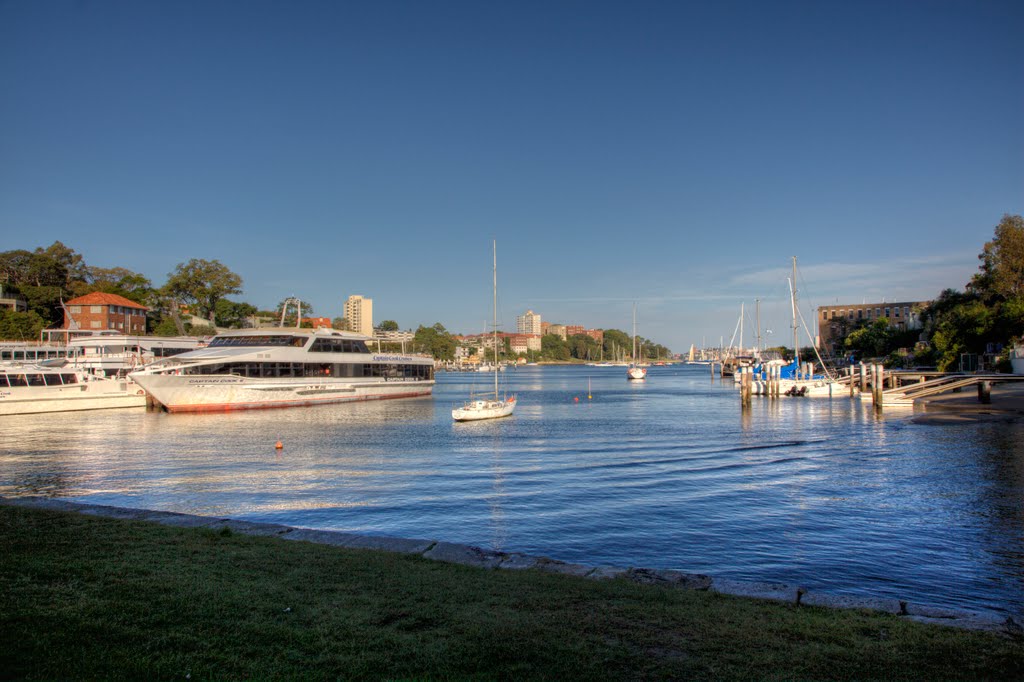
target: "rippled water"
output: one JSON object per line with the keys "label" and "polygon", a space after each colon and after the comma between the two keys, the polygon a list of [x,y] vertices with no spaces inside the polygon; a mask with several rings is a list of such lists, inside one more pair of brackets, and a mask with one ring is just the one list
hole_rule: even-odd
{"label": "rippled water", "polygon": [[51,495],[96,503],[225,516],[300,526],[452,541],[591,564],[674,568],[739,579],[787,582],[840,593],[899,597],[933,605],[1024,612],[1024,427],[1004,424],[914,425],[898,410],[876,419],[869,406],[847,400],[754,400],[751,410],[742,413],[735,387],[710,382],[707,367],[652,367],[646,383],[628,383],[623,368],[529,367],[507,372],[507,386],[521,395],[514,418],[469,424],[452,424],[449,409],[474,387],[484,390],[489,378],[471,374],[440,374],[434,398],[214,415],[172,415],[129,410],[0,419],[0,495]]}

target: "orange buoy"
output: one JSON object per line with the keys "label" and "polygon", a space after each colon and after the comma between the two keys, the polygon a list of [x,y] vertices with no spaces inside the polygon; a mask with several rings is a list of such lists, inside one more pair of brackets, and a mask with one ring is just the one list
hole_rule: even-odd
{"label": "orange buoy", "polygon": [[579,397],[577,396],[578,397],[574,397],[574,402],[579,402]]}
{"label": "orange buoy", "polygon": [[279,450],[283,449],[283,443],[279,440],[278,440],[275,445],[275,449]]}

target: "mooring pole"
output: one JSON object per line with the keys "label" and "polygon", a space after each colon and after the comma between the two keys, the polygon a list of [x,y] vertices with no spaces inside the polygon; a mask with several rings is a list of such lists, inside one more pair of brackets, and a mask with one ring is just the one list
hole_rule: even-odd
{"label": "mooring pole", "polygon": [[992,382],[985,380],[978,383],[978,398],[980,403],[985,404],[991,404],[991,388]]}

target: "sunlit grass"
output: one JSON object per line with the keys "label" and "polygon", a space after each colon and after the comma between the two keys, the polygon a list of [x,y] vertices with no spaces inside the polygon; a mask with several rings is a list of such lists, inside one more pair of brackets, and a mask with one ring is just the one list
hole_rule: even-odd
{"label": "sunlit grass", "polygon": [[615,581],[600,582],[530,571],[488,571],[389,553],[348,550],[304,543],[0,506],[0,670],[3,678],[88,679],[390,678],[533,679],[1011,679],[1024,677],[1024,646],[995,635],[924,626],[886,615],[791,606]]}

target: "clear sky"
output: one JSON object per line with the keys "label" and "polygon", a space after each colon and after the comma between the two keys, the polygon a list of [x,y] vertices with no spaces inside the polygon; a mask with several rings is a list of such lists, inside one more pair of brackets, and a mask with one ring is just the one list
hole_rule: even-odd
{"label": "clear sky", "polygon": [[191,258],[218,259],[244,278],[243,300],[268,309],[292,294],[312,303],[318,315],[337,316],[350,293],[373,297],[375,320],[395,319],[403,329],[441,321],[451,332],[478,333],[491,315],[491,237],[498,241],[499,315],[506,330],[529,307],[549,321],[630,330],[632,302],[638,302],[639,333],[678,350],[733,334],[741,303],[761,298],[763,323],[784,341],[789,319],[787,273],[791,256],[799,257],[801,309],[832,303],[933,298],[944,287],[962,287],[977,267],[977,255],[1004,213],[1024,213],[1024,1],[840,2],[472,2],[44,1],[0,1],[0,250],[45,246],[58,239],[82,253],[90,265],[128,267],[162,284],[175,265]]}

